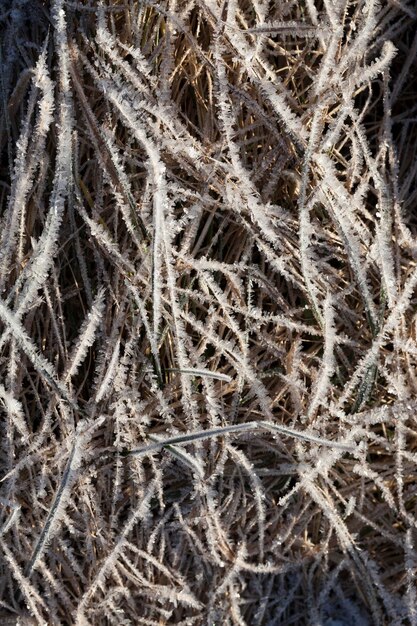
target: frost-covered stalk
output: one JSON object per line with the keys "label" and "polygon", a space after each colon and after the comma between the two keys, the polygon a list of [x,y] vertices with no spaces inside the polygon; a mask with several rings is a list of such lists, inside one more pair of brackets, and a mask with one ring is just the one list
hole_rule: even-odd
{"label": "frost-covered stalk", "polygon": [[101,2],[23,0],[0,3],[0,418],[0,622],[38,623],[259,626],[266,624],[416,624],[415,569],[416,555],[415,474],[417,323],[416,219],[417,132],[415,104],[416,11],[412,1],[280,0]]}

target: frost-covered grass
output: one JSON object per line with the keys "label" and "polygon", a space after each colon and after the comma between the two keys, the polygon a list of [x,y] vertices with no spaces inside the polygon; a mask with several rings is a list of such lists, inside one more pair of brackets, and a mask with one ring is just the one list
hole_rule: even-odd
{"label": "frost-covered grass", "polygon": [[332,0],[101,0],[3,0],[0,4],[1,79],[0,378],[1,435],[0,516],[0,624],[246,626],[417,626],[417,378],[416,107],[417,18],[414,1]]}

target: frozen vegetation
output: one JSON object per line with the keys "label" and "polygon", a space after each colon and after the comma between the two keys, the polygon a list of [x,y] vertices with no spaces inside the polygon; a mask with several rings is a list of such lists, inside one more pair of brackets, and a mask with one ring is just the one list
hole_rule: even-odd
{"label": "frozen vegetation", "polygon": [[415,1],[401,0],[1,0],[0,5],[0,372],[0,624],[92,626],[417,626],[417,238],[417,18]]}

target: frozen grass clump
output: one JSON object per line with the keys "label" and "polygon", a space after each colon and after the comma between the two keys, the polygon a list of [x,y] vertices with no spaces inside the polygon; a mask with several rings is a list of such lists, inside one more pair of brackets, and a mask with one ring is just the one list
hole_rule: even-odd
{"label": "frozen grass clump", "polygon": [[20,624],[238,626],[309,625],[417,626],[417,401],[417,303],[416,14],[414,2],[246,0],[211,1],[5,0],[0,7],[1,74],[0,383],[1,428],[0,523],[0,623]]}

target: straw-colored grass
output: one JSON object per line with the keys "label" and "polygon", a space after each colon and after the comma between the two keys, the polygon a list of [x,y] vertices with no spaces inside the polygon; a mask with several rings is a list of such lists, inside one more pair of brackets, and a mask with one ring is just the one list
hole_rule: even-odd
{"label": "straw-colored grass", "polygon": [[0,5],[1,78],[0,381],[1,428],[0,539],[0,624],[192,626],[417,626],[417,507],[417,383],[416,104],[417,18],[414,2],[361,0],[160,0],[4,0]]}

